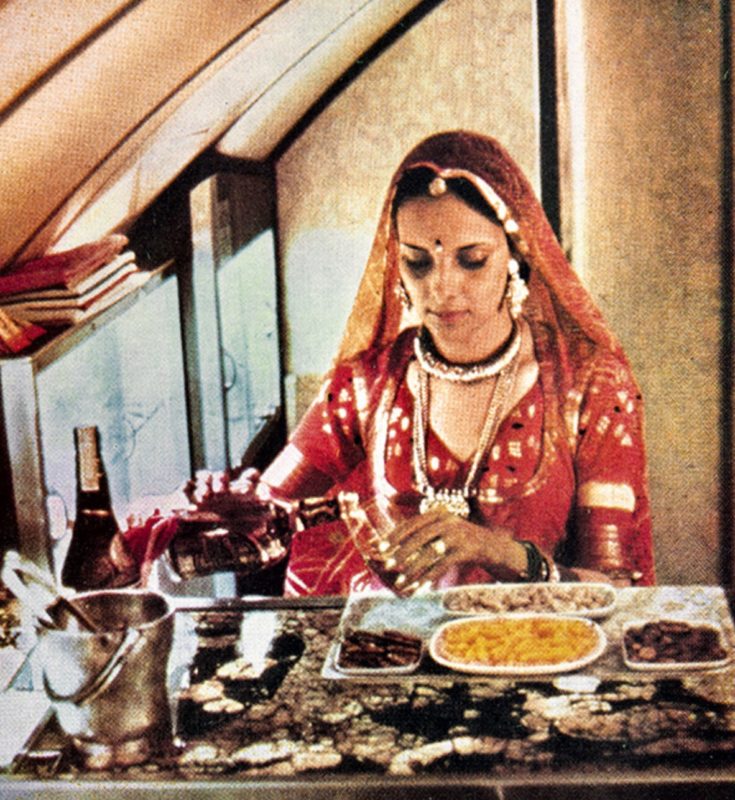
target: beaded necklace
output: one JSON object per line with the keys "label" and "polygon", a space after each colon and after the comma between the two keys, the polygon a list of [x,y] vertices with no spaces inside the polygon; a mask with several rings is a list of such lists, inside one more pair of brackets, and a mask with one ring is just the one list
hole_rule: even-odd
{"label": "beaded necklace", "polygon": [[521,341],[520,327],[514,319],[512,333],[507,342],[499,353],[484,361],[467,364],[459,364],[446,361],[436,349],[428,331],[423,328],[417,332],[414,342],[414,351],[422,371],[439,379],[462,383],[473,383],[497,375],[513,361],[519,353]]}
{"label": "beaded necklace", "polygon": [[412,459],[416,486],[423,497],[420,503],[420,512],[424,513],[436,507],[443,507],[451,513],[467,519],[471,512],[471,499],[476,497],[480,468],[498,431],[509,395],[515,382],[519,364],[520,335],[517,336],[518,344],[511,359],[502,365],[497,374],[497,380],[493,388],[479,442],[468,473],[461,489],[437,489],[433,487],[428,476],[428,466],[426,448],[426,433],[429,416],[429,376],[434,374],[424,369],[419,358],[420,371],[418,397],[414,405],[414,432],[412,448]]}

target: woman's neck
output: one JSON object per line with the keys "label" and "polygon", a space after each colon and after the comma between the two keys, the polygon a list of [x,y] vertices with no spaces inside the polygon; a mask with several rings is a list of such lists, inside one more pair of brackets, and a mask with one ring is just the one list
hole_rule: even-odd
{"label": "woman's neck", "polygon": [[449,364],[460,365],[468,365],[490,361],[503,353],[515,331],[513,320],[508,316],[504,316],[478,341],[462,341],[457,343],[449,341],[438,341],[432,337],[432,343],[438,355]]}

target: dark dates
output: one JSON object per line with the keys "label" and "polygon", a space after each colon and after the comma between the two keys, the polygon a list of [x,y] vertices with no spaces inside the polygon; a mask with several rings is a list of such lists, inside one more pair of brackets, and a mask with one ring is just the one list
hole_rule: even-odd
{"label": "dark dates", "polygon": [[628,628],[624,635],[624,645],[628,659],[634,662],[657,664],[698,663],[718,662],[726,658],[727,654],[722,644],[718,630],[711,626],[702,624],[694,624],[683,621],[669,620],[659,620]]}
{"label": "dark dates", "polygon": [[341,642],[337,663],[338,667],[346,669],[379,669],[408,667],[419,663],[422,650],[422,642],[419,638],[405,634],[399,631],[389,630],[378,632],[363,630],[354,630],[345,634]]}

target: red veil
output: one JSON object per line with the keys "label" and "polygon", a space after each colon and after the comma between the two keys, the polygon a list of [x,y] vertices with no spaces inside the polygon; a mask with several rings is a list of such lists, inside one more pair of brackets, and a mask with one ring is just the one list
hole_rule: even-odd
{"label": "red veil", "polygon": [[405,158],[392,179],[366,269],[361,282],[336,361],[346,360],[371,347],[381,347],[394,340],[402,326],[402,306],[395,290],[398,279],[397,239],[391,213],[391,206],[396,185],[406,171],[417,166],[429,166],[443,177],[462,176],[473,182],[501,218],[512,247],[530,269],[529,296],[524,307],[524,315],[532,326],[535,342],[543,342],[555,355],[558,396],[564,397],[577,368],[600,347],[613,352],[627,365],[627,361],[617,340],[607,326],[598,308],[570,265],[530,184],[508,152],[495,139],[472,132],[454,131],[433,135],[416,146]]}

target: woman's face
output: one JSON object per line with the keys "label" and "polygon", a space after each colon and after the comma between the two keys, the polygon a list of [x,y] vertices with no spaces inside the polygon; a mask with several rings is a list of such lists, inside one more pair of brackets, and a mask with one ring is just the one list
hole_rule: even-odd
{"label": "woman's face", "polygon": [[396,216],[400,253],[400,274],[413,305],[422,323],[430,332],[436,346],[445,358],[458,363],[482,360],[503,344],[511,329],[511,319],[504,299],[508,273],[507,268],[510,252],[502,227],[448,192],[438,198],[424,197],[407,200],[399,207]]}

